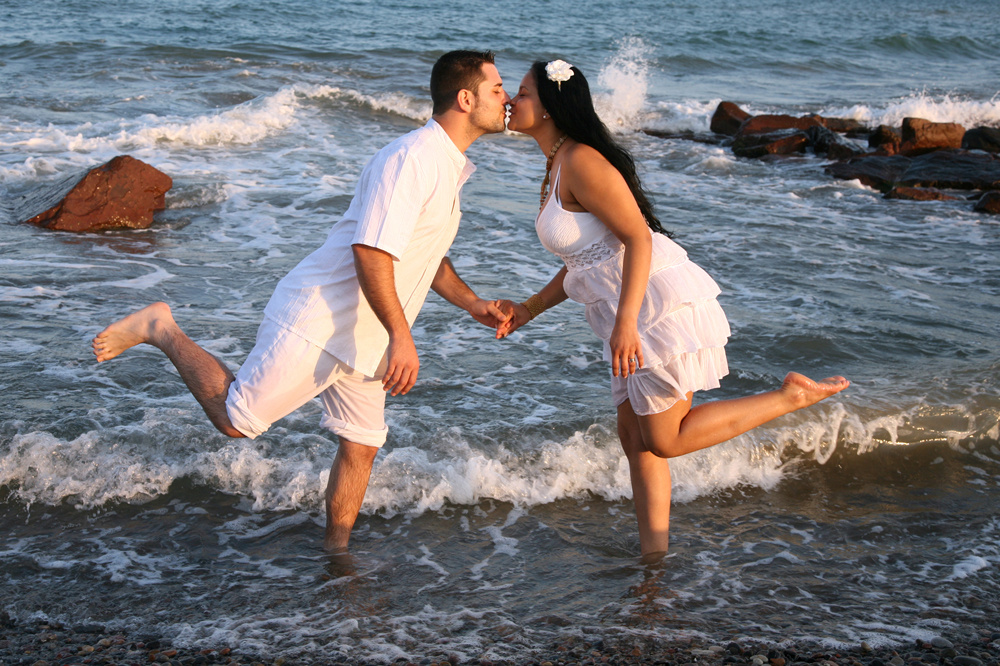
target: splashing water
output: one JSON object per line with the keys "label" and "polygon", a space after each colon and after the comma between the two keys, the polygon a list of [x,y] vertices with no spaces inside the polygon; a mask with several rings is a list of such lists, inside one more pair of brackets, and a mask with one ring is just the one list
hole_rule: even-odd
{"label": "splashing water", "polygon": [[599,84],[610,91],[607,95],[596,95],[595,105],[599,115],[612,131],[636,130],[646,101],[649,71],[648,55],[650,50],[641,39],[633,37],[619,41],[618,50],[598,76]]}

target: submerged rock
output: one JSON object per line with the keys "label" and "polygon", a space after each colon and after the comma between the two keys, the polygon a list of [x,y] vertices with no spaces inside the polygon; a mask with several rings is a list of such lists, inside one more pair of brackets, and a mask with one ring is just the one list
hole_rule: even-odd
{"label": "submerged rock", "polygon": [[1000,158],[993,155],[959,150],[945,150],[912,157],[897,155],[869,155],[826,166],[826,171],[836,178],[851,180],[856,179],[873,188],[886,192],[897,186],[970,190],[1000,190]]}
{"label": "submerged rock", "polygon": [[978,127],[966,131],[963,137],[961,147],[968,150],[981,150],[993,153],[1000,153],[1000,129],[996,128],[982,127]]}
{"label": "submerged rock", "polygon": [[899,147],[902,142],[901,132],[895,128],[885,125],[881,125],[869,134],[868,143],[869,147],[877,149],[880,154],[889,155],[896,155],[899,151]]}
{"label": "submerged rock", "polygon": [[862,150],[841,137],[838,133],[824,126],[816,126],[808,129],[805,133],[809,140],[810,145],[816,154],[826,154],[828,158],[837,161],[851,158],[862,154]]}
{"label": "submerged rock", "polygon": [[154,211],[165,208],[164,196],[173,184],[171,178],[157,169],[128,155],[121,155],[101,166],[68,177],[53,184],[43,186],[11,202],[17,219],[48,229],[82,232],[113,228],[146,228],[152,223]]}
{"label": "submerged rock", "polygon": [[987,213],[996,215],[1000,215],[1000,191],[992,191],[984,194],[977,202],[974,207],[974,211]]}
{"label": "submerged rock", "polygon": [[897,186],[892,189],[883,196],[887,199],[894,199],[920,201],[940,201],[959,200],[959,197],[952,196],[933,188],[919,188],[903,186]]}
{"label": "submerged rock", "polygon": [[793,130],[786,130],[762,134],[741,135],[737,137],[732,146],[733,153],[740,157],[756,158],[768,155],[782,155],[805,152],[810,140],[804,132]]}

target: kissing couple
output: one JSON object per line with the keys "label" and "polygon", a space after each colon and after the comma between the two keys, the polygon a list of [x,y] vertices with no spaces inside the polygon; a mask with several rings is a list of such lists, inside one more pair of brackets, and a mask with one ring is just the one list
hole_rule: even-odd
{"label": "kissing couple", "polygon": [[[253,349],[236,374],[180,330],[167,303],[153,303],[105,327],[92,342],[97,361],[103,362],[142,342],[164,351],[214,426],[228,437],[254,437],[316,396],[324,404],[321,425],[340,440],[325,493],[327,519],[324,546],[330,552],[345,551],[366,491],[375,457],[388,436],[384,416],[386,395],[406,395],[418,378],[419,358],[410,330],[430,289],[503,338],[567,298],[584,304],[587,321],[602,341],[618,418],[618,432],[629,466],[642,555],[662,553],[668,550],[671,484],[669,459],[721,443],[779,416],[813,404],[848,387],[843,376],[817,382],[792,371],[777,389],[751,396],[692,405],[693,392],[716,388],[729,370],[724,349],[730,333],[715,281],[664,231],[641,184],[632,156],[616,141],[597,115],[584,73],[563,60],[537,61],[523,77],[513,99],[505,92],[493,53],[461,50],[442,54],[431,71],[432,116],[427,124],[387,144],[363,168],[351,204],[320,246],[281,279],[265,309]],[[506,129],[532,136],[546,160],[535,227],[542,245],[563,262],[553,279],[523,302],[480,298],[459,276],[447,255],[460,225],[459,191],[476,169],[464,153],[477,138]]]}

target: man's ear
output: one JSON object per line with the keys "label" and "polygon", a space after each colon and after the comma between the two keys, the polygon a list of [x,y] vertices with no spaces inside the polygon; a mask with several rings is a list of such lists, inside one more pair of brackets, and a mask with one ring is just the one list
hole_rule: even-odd
{"label": "man's ear", "polygon": [[456,102],[459,109],[464,112],[470,112],[474,106],[475,101],[473,93],[466,89],[461,89],[457,95]]}

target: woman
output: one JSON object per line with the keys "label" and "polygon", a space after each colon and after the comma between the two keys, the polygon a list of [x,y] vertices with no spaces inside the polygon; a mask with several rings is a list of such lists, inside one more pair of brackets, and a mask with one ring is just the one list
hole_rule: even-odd
{"label": "woman", "polygon": [[523,303],[500,302],[513,317],[497,330],[501,338],[568,297],[586,305],[586,318],[596,334],[604,340],[604,358],[611,363],[613,397],[617,406],[619,437],[629,462],[642,554],[650,555],[667,551],[671,485],[668,458],[696,451],[730,439],[783,414],[811,405],[846,388],[850,383],[841,376],[817,382],[797,373],[788,373],[780,389],[743,398],[706,403],[692,408],[692,392],[716,388],[728,369],[724,347],[731,330],[716,297],[721,292],[710,276],[687,258],[686,252],[664,233],[641,186],[631,156],[615,142],[595,112],[588,84],[580,71],[562,60],[536,62],[525,76],[511,105],[508,128],[534,137],[547,160],[535,228],[543,245],[566,263],[550,282]]}

